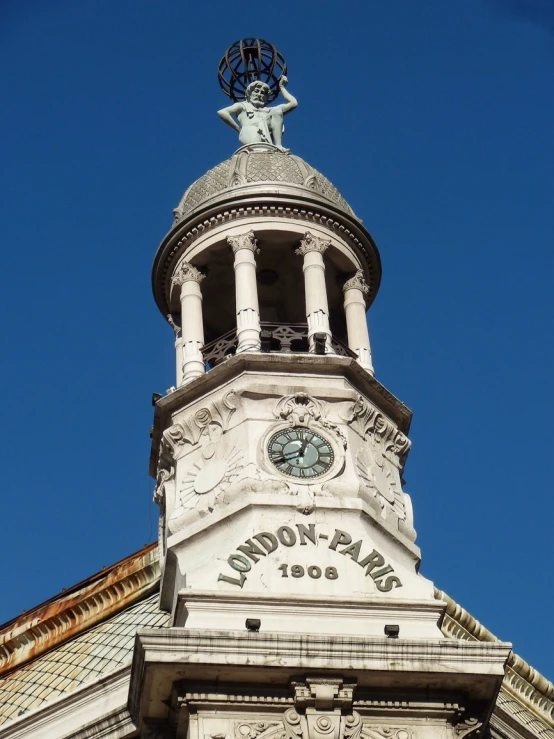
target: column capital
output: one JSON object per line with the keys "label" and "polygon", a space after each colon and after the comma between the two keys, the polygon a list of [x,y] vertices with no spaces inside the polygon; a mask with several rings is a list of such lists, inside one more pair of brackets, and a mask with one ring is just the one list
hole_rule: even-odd
{"label": "column capital", "polygon": [[249,249],[255,254],[259,253],[259,249],[258,249],[254,231],[250,231],[245,233],[227,237],[227,242],[235,254],[239,249]]}
{"label": "column capital", "polygon": [[307,253],[314,251],[323,254],[332,243],[329,239],[325,239],[315,236],[311,232],[306,232],[303,238],[300,242],[300,246],[295,250],[295,254],[303,256]]}
{"label": "column capital", "polygon": [[199,285],[205,276],[202,272],[186,261],[180,262],[172,276],[172,284],[181,286],[184,282],[191,281],[196,281]]}
{"label": "column capital", "polygon": [[353,276],[346,280],[343,286],[343,291],[347,292],[346,291],[350,289],[358,289],[366,296],[369,292],[369,287],[366,282],[364,278],[363,270],[358,269]]}

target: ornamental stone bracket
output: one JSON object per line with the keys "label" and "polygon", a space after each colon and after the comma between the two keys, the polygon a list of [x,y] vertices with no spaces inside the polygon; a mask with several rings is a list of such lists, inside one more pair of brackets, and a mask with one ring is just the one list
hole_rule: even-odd
{"label": "ornamental stone bracket", "polygon": [[306,678],[305,682],[295,682],[291,684],[294,690],[294,698],[295,706],[300,709],[313,708],[319,711],[326,711],[338,709],[349,711],[352,707],[354,691],[356,687],[356,683],[345,684],[341,678],[326,677],[318,678]]}
{"label": "ornamental stone bracket", "polygon": [[359,736],[362,725],[360,715],[351,711],[355,684],[344,684],[341,678],[307,678],[305,683],[292,683],[295,707],[286,711],[283,718],[284,722],[286,739],[350,739]]}
{"label": "ornamental stone bracket", "polygon": [[465,716],[466,717],[461,717],[458,723],[454,724],[454,728],[456,739],[463,739],[466,737],[470,737],[472,739],[481,735],[481,731],[483,724],[477,717],[473,717]]}

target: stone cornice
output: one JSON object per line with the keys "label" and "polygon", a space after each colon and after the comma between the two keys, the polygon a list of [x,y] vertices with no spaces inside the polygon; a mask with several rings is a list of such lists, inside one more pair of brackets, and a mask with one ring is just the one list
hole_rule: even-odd
{"label": "stone cornice", "polygon": [[120,561],[44,603],[0,626],[0,675],[8,672],[95,625],[106,618],[135,603],[153,591],[158,585],[160,575],[156,545],[152,544]]}
{"label": "stone cornice", "polygon": [[[146,716],[145,709],[152,715],[162,709],[171,689],[171,683],[185,674],[193,683],[197,680],[218,681],[229,674],[229,667],[240,668],[241,681],[261,683],[287,684],[299,674],[324,669],[327,673],[356,678],[359,688],[396,688],[401,680],[416,688],[421,686],[427,691],[443,688],[446,681],[452,691],[463,691],[470,699],[495,701],[511,646],[500,643],[455,642],[448,639],[389,639],[328,634],[202,630],[173,627],[138,631],[133,661],[128,705],[133,721]],[[149,685],[148,695],[142,691],[142,685]],[[156,694],[152,693],[151,687],[156,685]],[[162,682],[168,695],[163,695]]]}
{"label": "stone cornice", "polygon": [[[516,654],[512,652],[507,663],[502,688],[507,693],[524,706],[533,714],[548,722],[549,726],[554,727],[554,685]],[[435,597],[447,604],[445,615],[441,628],[444,634],[449,637],[467,641],[496,642],[500,640],[444,592],[435,588]]]}

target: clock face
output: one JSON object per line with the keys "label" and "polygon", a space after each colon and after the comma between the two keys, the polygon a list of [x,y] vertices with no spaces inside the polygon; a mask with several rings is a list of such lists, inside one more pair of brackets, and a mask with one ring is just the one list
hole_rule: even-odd
{"label": "clock face", "polygon": [[330,468],[334,460],[334,454],[331,444],[323,437],[308,428],[298,427],[293,427],[278,432],[271,437],[268,443],[268,451],[269,457],[274,466],[282,473],[288,476],[300,479],[314,478],[325,474]]}

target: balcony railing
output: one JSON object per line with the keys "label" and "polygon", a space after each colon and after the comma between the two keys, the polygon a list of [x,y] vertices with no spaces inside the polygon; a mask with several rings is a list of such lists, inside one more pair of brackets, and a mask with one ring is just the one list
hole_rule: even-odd
{"label": "balcony railing", "polygon": [[[304,323],[283,324],[271,322],[261,322],[262,351],[268,352],[291,353],[308,353],[309,349],[308,334],[308,326]],[[211,369],[222,361],[236,353],[237,342],[236,329],[233,329],[205,345],[202,350],[204,360]],[[336,354],[353,358],[357,358],[356,354],[337,338],[332,337],[331,342],[332,348]]]}

